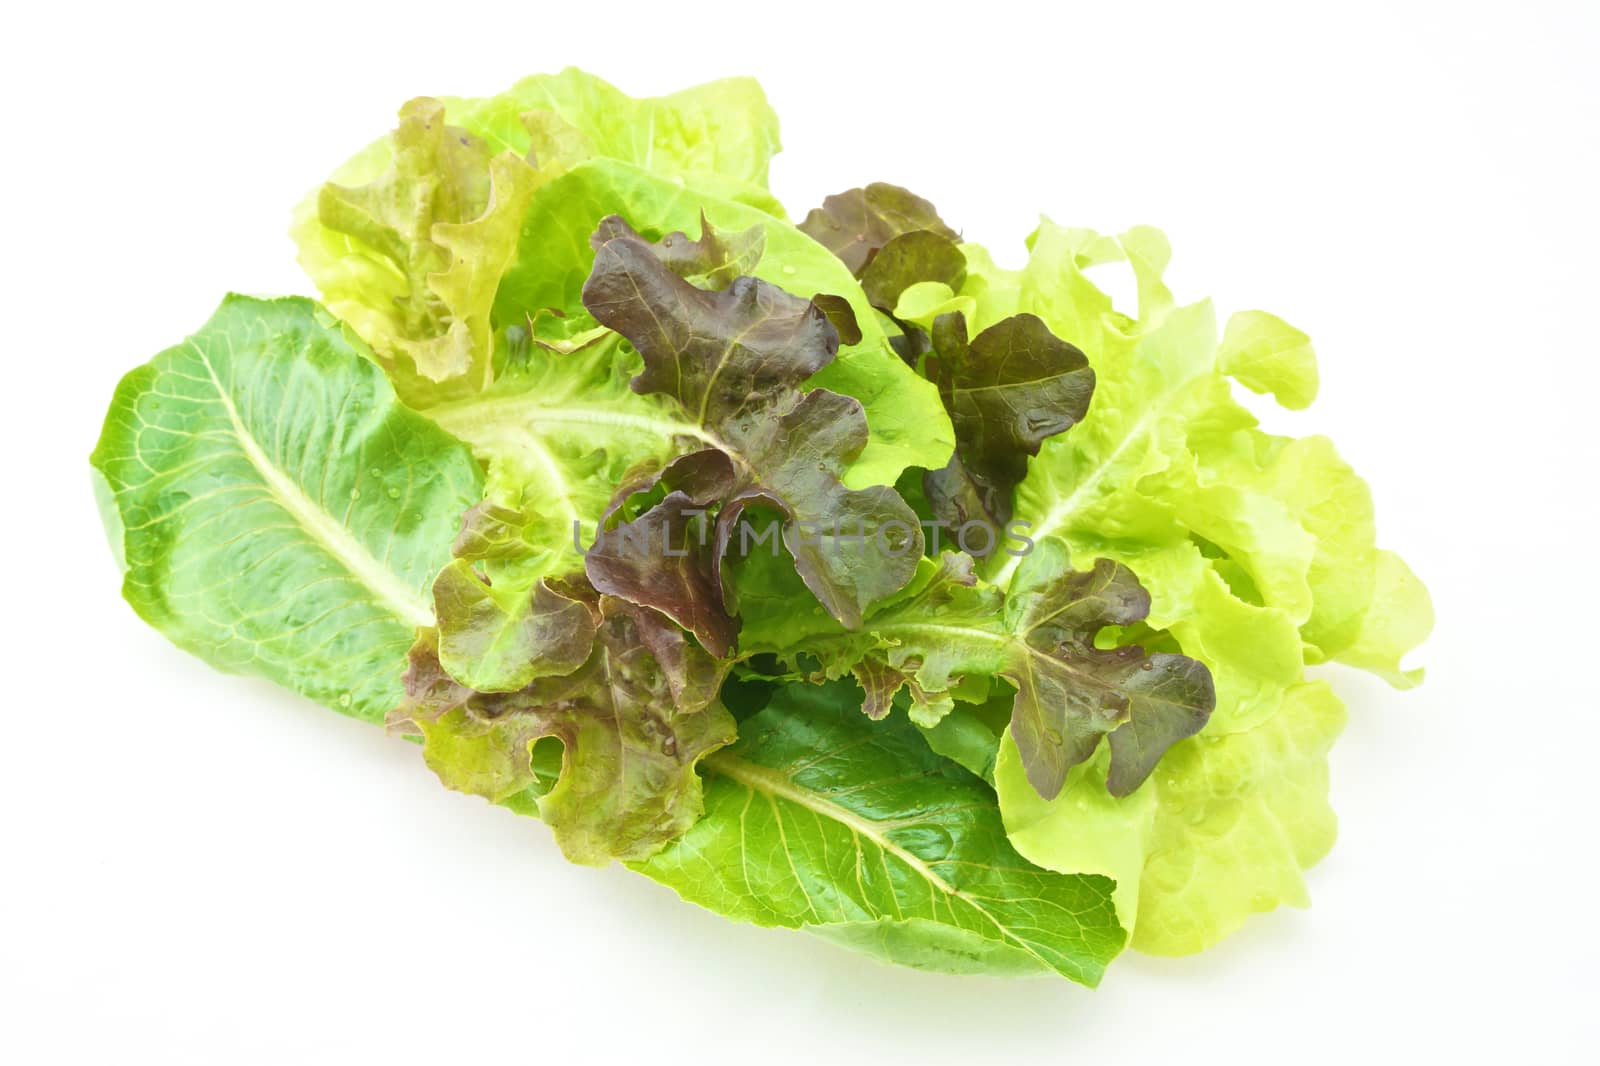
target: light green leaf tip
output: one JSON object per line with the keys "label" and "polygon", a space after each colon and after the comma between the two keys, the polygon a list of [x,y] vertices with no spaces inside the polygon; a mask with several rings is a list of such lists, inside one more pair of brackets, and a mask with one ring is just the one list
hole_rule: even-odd
{"label": "light green leaf tip", "polygon": [[1219,369],[1257,393],[1270,394],[1285,408],[1299,410],[1310,406],[1318,393],[1319,380],[1315,354],[1307,335],[1276,316],[1263,311],[1242,311],[1230,316],[1218,356]]}

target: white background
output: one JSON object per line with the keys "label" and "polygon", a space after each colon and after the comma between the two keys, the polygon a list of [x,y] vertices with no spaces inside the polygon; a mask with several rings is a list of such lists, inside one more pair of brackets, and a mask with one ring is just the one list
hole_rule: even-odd
{"label": "white background", "polygon": [[[11,1062],[1005,1062],[1345,1062],[1362,1059],[1597,1061],[1595,754],[1600,753],[1596,489],[1600,279],[1600,37],[1597,4],[1041,5],[1032,14],[989,0],[953,7],[746,3],[514,3],[491,9],[441,0],[430,6],[298,4],[12,8],[4,18],[3,353],[5,677],[0,953],[0,1057]],[[247,679],[222,677],[173,649],[123,606],[91,500],[85,460],[118,376],[202,323],[224,291],[308,292],[284,232],[289,207],[417,93],[483,94],[572,63],[643,95],[737,72],[759,75],[785,124],[773,185],[796,213],[829,192],[874,179],[906,183],[1012,263],[1037,214],[1109,230],[1148,221],[1172,236],[1178,296],[1274,310],[1311,333],[1322,358],[1324,393],[1313,411],[1273,420],[1291,432],[1327,431],[1374,485],[1382,534],[1431,584],[1441,621],[1422,657],[1431,679],[1410,695],[1341,673],[1352,722],[1333,759],[1342,841],[1311,877],[1315,909],[1263,916],[1215,951],[1180,961],[1123,957],[1096,993],[1056,980],[955,979],[887,968],[804,936],[732,925],[627,872],[567,866],[541,826],[439,788],[411,746]]]}

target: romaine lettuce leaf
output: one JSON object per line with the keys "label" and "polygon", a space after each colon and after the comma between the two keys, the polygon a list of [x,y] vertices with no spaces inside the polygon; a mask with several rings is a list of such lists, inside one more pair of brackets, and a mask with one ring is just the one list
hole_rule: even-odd
{"label": "romaine lettuce leaf", "polygon": [[685,899],[735,919],[762,925],[802,929],[903,965],[956,973],[1056,973],[1093,986],[1123,943],[1106,877],[1050,874],[1024,861],[1007,842],[992,793],[984,781],[934,754],[904,719],[873,722],[861,713],[853,686],[846,682],[817,686],[787,686],[760,712],[742,723],[739,742],[704,759],[706,815],[673,843],[633,868],[672,888]]}
{"label": "romaine lettuce leaf", "polygon": [[124,572],[123,596],[146,621],[181,647],[225,671],[258,674],[342,712],[376,722],[399,701],[406,653],[417,627],[433,624],[428,588],[446,559],[462,513],[481,496],[481,478],[466,448],[430,422],[403,407],[360,339],[305,298],[262,300],[230,295],[202,330],[127,375],[119,385],[92,460],[109,535]]}

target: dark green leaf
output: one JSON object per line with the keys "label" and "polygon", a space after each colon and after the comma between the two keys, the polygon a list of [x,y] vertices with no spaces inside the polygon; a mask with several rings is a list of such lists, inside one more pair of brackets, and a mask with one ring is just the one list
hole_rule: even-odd
{"label": "dark green leaf", "polygon": [[784,687],[766,708],[742,723],[738,744],[706,758],[706,816],[656,856],[633,867],[700,905],[758,925],[803,929],[901,964],[949,972],[1024,973],[1050,971],[1093,985],[1125,941],[1111,902],[1112,881],[1103,877],[1054,874],[1030,865],[1009,846],[993,793],[983,781],[932,752],[915,730],[902,721],[869,722],[847,684]]}

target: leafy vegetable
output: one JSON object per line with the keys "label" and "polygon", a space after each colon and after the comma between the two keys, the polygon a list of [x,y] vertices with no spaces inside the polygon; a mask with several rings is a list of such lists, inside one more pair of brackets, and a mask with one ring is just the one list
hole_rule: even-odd
{"label": "leafy vegetable", "polygon": [[118,387],[92,460],[111,544],[123,569],[123,594],[144,619],[180,646],[223,670],[259,674],[345,713],[377,721],[398,702],[404,654],[416,627],[433,623],[428,591],[462,513],[481,493],[481,480],[464,447],[401,405],[362,342],[309,301],[294,298],[266,301],[230,295],[200,332],[127,375]]}
{"label": "leafy vegetable", "polygon": [[1048,541],[1034,553],[1008,598],[975,580],[969,555],[952,553],[924,565],[918,579],[900,596],[885,600],[856,631],[816,626],[802,637],[782,632],[753,633],[761,648],[792,659],[800,652],[821,662],[824,677],[852,673],[865,691],[868,717],[884,718],[901,689],[909,691],[911,719],[931,729],[952,709],[963,678],[1003,677],[1016,688],[1009,724],[1034,787],[1047,798],[1059,792],[1069,769],[1089,758],[1106,734],[1111,746],[1109,788],[1122,796],[1139,787],[1169,745],[1200,730],[1213,706],[1210,676],[1201,664],[1177,654],[1146,655],[1140,647],[1096,648],[1094,641],[1101,629],[1140,622],[1148,609],[1149,597],[1126,567],[1103,560],[1087,573],[1067,569],[1060,545]]}
{"label": "leafy vegetable", "polygon": [[558,75],[530,77],[500,96],[476,100],[415,98],[402,109],[397,130],[355,156],[297,210],[293,229],[301,260],[331,308],[373,345],[408,402],[420,407],[482,390],[491,380],[494,348],[489,315],[502,279],[513,266],[522,221],[535,188],[591,158],[610,158],[637,164],[670,179],[693,179],[696,187],[780,213],[782,209],[764,191],[768,162],[778,148],[777,122],[755,82],[736,78],[656,99],[634,100],[597,78],[571,69]]}
{"label": "leafy vegetable", "polygon": [[[1143,226],[1114,237],[1042,221],[1020,270],[1004,269],[908,189],[874,183],[830,197],[794,226],[765,186],[778,124],[755,82],[737,78],[642,101],[573,69],[483,99],[417,98],[402,107],[397,130],[357,153],[295,212],[299,257],[326,300],[228,298],[202,331],[123,379],[91,462],[128,602],[171,639],[223,669],[252,672],[413,739],[443,784],[546,821],[573,862],[621,862],[736,920],[812,932],[892,962],[954,973],[1053,973],[1093,985],[1125,942],[1157,954],[1202,950],[1261,909],[1307,903],[1302,873],[1332,846],[1327,757],[1345,710],[1308,665],[1347,662],[1407,688],[1422,677],[1402,661],[1432,627],[1427,591],[1399,557],[1378,547],[1371,492],[1326,438],[1272,436],[1235,397],[1235,384],[1299,410],[1316,398],[1318,367],[1307,335],[1265,311],[1240,311],[1220,329],[1210,303],[1180,304],[1163,278],[1172,252],[1160,232]],[[1090,276],[1117,263],[1130,270],[1138,307],[1119,309]]]}
{"label": "leafy vegetable", "polygon": [[[668,394],[689,412],[711,445],[669,465],[666,478],[696,482],[693,491],[676,490],[658,508],[720,505],[711,544],[701,560],[698,582],[675,581],[666,591],[633,568],[598,565],[592,555],[588,575],[600,588],[663,611],[680,622],[715,612],[703,604],[677,602],[686,588],[720,599],[722,562],[747,507],[755,502],[777,508],[786,518],[782,536],[804,583],[833,616],[847,626],[859,625],[865,607],[902,587],[910,578],[923,547],[916,515],[890,488],[846,489],[841,478],[848,463],[867,443],[867,425],[859,402],[819,388],[802,394],[796,387],[832,361],[839,343],[836,329],[816,306],[754,278],[740,279],[722,294],[697,289],[671,272],[659,253],[615,218],[596,233],[597,255],[583,300],[598,321],[627,338],[643,357],[646,369],[632,382],[635,392]],[[692,629],[713,651],[726,652],[725,627],[709,623]],[[629,533],[625,526],[612,539],[620,543]]]}
{"label": "leafy vegetable", "polygon": [[931,366],[957,435],[957,450],[945,468],[925,474],[924,488],[934,515],[958,529],[973,521],[984,521],[996,529],[1009,523],[1013,512],[1012,493],[1026,474],[1028,458],[1037,454],[1044,440],[1065,432],[1085,417],[1093,391],[1095,376],[1082,352],[1052,334],[1040,319],[1026,313],[998,321],[968,342],[964,315],[953,311],[937,318],[933,343],[938,354]]}
{"label": "leafy vegetable", "polygon": [[1310,903],[1301,874],[1333,845],[1336,821],[1327,801],[1327,752],[1344,723],[1344,708],[1324,682],[1293,685],[1277,715],[1244,732],[1198,736],[1169,752],[1151,786],[1121,800],[1108,795],[1089,763],[1072,775],[1056,800],[1042,800],[1026,781],[1014,744],[1001,746],[995,777],[1010,839],[1021,853],[1044,867],[1102,874],[1117,881],[1117,911],[1138,949],[1158,954],[1185,954],[1204,949],[1235,930],[1250,915],[1286,903],[1303,908]]}
{"label": "leafy vegetable", "polygon": [[707,758],[706,816],[667,849],[635,867],[689,900],[754,924],[802,928],[902,964],[952,972],[1028,973],[1046,969],[1093,985],[1122,944],[1106,877],[1054,875],[1027,864],[1008,843],[990,791],[982,781],[932,753],[913,729],[900,722],[873,723],[855,711],[844,685],[784,688],[767,708],[743,724],[739,744]]}
{"label": "leafy vegetable", "polygon": [[[1323,756],[1342,718],[1331,695],[1302,683],[1303,664],[1334,660],[1371,667],[1401,686],[1421,678],[1398,667],[1402,654],[1425,638],[1432,621],[1426,593],[1399,558],[1375,548],[1370,493],[1324,438],[1294,440],[1265,434],[1231,396],[1226,376],[1301,408],[1316,391],[1315,359],[1303,334],[1262,311],[1236,314],[1219,344],[1209,303],[1178,307],[1161,278],[1170,254],[1161,234],[1143,227],[1114,239],[1045,222],[1030,240],[1030,261],[1020,272],[999,271],[983,251],[968,244],[969,280],[945,302],[982,324],[1022,313],[1036,314],[1058,335],[1084,349],[1095,372],[1095,394],[1082,425],[1044,441],[1016,490],[1014,515],[1041,544],[1059,539],[1073,556],[1109,558],[1132,568],[1152,594],[1138,644],[1181,651],[1210,667],[1218,710],[1205,732],[1161,761],[1155,796],[1231,789],[1208,764],[1186,752],[1209,751],[1208,737],[1242,754],[1252,738],[1269,745],[1264,768],[1240,782],[1256,815],[1237,823],[1236,848],[1262,857],[1258,869],[1232,869],[1187,896],[1164,870],[1199,869],[1173,838],[1146,838],[1128,828],[1130,813],[1151,807],[1139,793],[1118,801],[1094,776],[1098,760],[1076,773],[1053,801],[1027,787],[1022,749],[1006,741],[995,772],[1008,825],[1023,854],[1052,868],[1116,876],[1124,921],[1132,925],[1135,892],[1150,923],[1135,927],[1135,945],[1162,952],[1197,951],[1230,932],[1251,911],[1305,899],[1298,873],[1331,844],[1332,820],[1326,813]],[[1118,259],[1130,264],[1140,298],[1137,318],[1119,313],[1085,272]],[[1295,760],[1279,740],[1308,702],[1325,709]],[[985,566],[987,578],[1016,591],[1026,560],[996,555]],[[1194,826],[1208,817],[1191,801],[1166,824]],[[1279,817],[1306,835],[1284,851]],[[1239,809],[1218,804],[1219,821]],[[1036,818],[1040,804],[1060,817]],[[1207,857],[1220,854],[1202,834]],[[1357,648],[1362,630],[1374,640]]]}
{"label": "leafy vegetable", "polygon": [[959,236],[941,220],[932,204],[905,189],[885,183],[874,184],[827,197],[822,207],[811,210],[800,227],[840,258],[858,278],[883,248],[897,238],[911,233],[926,232],[952,240]]}
{"label": "leafy vegetable", "polygon": [[716,699],[724,668],[656,613],[610,598],[600,598],[590,617],[573,626],[570,632],[595,640],[591,654],[565,676],[541,678],[514,693],[473,693],[443,671],[427,634],[412,652],[406,700],[392,718],[397,730],[421,734],[426,760],[446,785],[518,808],[529,806],[528,790],[543,791],[531,760],[534,743],[546,736],[558,738],[566,749],[556,785],[533,802],[573,862],[594,863],[646,857],[693,824],[702,812],[701,789],[694,765],[705,755],[735,738],[734,720]]}
{"label": "leafy vegetable", "polygon": [[330,306],[369,339],[407,399],[480,390],[491,378],[493,349],[489,316],[497,286],[515,250],[518,225],[538,179],[527,161],[511,153],[494,154],[482,140],[446,122],[444,105],[421,97],[403,107],[386,170],[368,182],[351,188],[332,181],[321,189],[316,202],[317,233],[303,236],[303,262],[321,285]]}
{"label": "leafy vegetable", "polygon": [[571,68],[554,75],[531,75],[498,96],[473,100],[445,99],[445,104],[456,121],[497,148],[533,157],[543,171],[564,171],[592,158],[616,159],[701,188],[724,199],[739,199],[782,216],[782,208],[766,191],[769,162],[779,149],[778,121],[758,84],[750,78],[722,79],[656,98],[633,99],[596,76]]}
{"label": "leafy vegetable", "polygon": [[590,239],[609,215],[621,216],[637,232],[650,237],[697,230],[707,222],[722,234],[745,233],[758,226],[764,233],[764,254],[748,273],[804,298],[822,294],[849,304],[860,335],[809,383],[859,400],[871,431],[866,447],[852,464],[846,481],[854,489],[893,482],[906,467],[939,465],[949,458],[954,439],[934,385],[920,378],[895,355],[862,290],[838,260],[796,228],[761,211],[661,177],[619,160],[597,159],[576,167],[537,193],[524,220],[517,259],[503,281],[496,302],[496,320],[506,326],[518,325],[540,309],[553,308],[560,314],[541,318],[541,328],[558,339],[587,335],[596,323],[581,301],[596,256]]}

